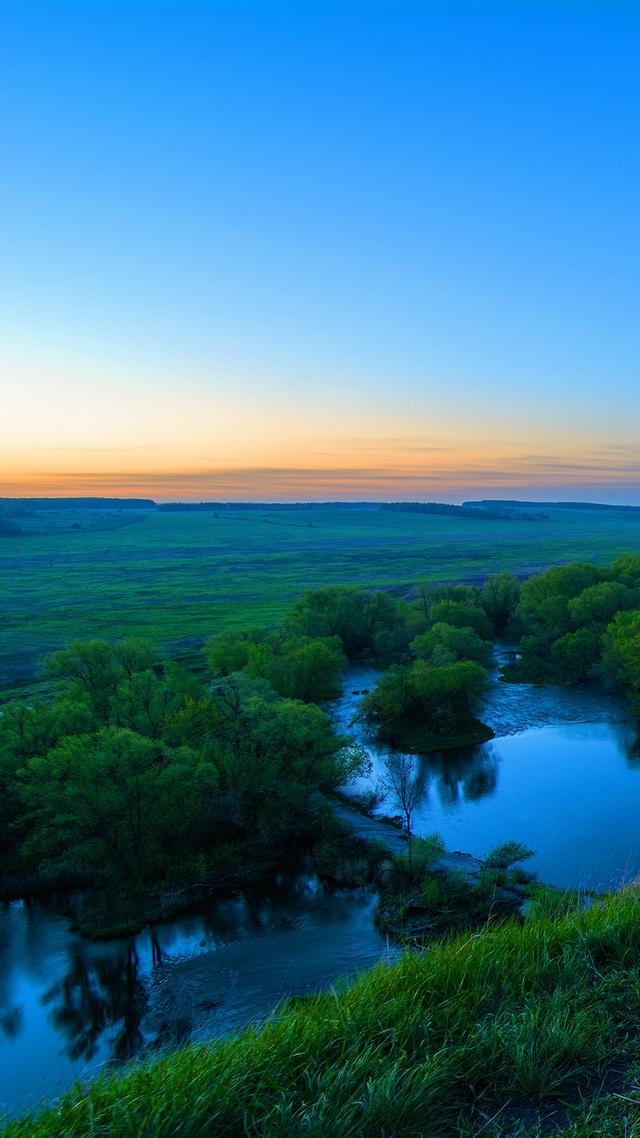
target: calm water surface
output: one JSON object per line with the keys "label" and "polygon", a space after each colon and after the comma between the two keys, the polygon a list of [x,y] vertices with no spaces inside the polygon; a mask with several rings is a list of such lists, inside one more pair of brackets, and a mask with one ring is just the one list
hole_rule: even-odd
{"label": "calm water surface", "polygon": [[[71,933],[66,920],[50,907],[17,903],[0,909],[0,1104],[11,1114],[58,1094],[76,1078],[91,1078],[101,1067],[189,1039],[204,1040],[265,1019],[287,996],[319,991],[394,954],[372,924],[375,895],[365,889],[328,894],[312,876],[283,878],[267,896],[214,903],[204,912],[146,932],[133,939],[94,945]],[[420,760],[422,796],[415,818],[419,832],[439,831],[448,846],[482,856],[493,846],[513,837],[537,850],[531,865],[542,879],[566,887],[605,889],[640,875],[640,756],[636,727],[620,704],[593,689],[570,690],[501,684],[495,679],[484,716],[498,736],[483,746],[428,756]],[[347,676],[344,696],[333,708],[337,723],[366,745],[373,758],[372,783],[383,770],[385,749],[376,744],[359,716],[362,691],[376,683],[376,671],[355,667]]]}
{"label": "calm water surface", "polygon": [[67,921],[52,908],[15,902],[0,910],[0,1109],[14,1115],[45,1098],[55,1097],[77,1078],[91,1078],[104,1066],[187,1040],[199,1041],[227,1034],[241,1026],[266,1019],[286,996],[314,993],[397,953],[373,926],[374,893],[366,889],[327,893],[313,876],[284,879],[260,900],[243,898],[211,904],[205,912],[148,930],[132,939],[93,944],[70,932]]}
{"label": "calm water surface", "polygon": [[[420,761],[421,798],[413,819],[417,833],[439,832],[448,847],[484,857],[493,846],[513,838],[526,844],[537,852],[528,865],[541,879],[562,887],[603,890],[640,876],[640,752],[637,723],[629,718],[623,704],[593,688],[568,689],[506,684],[494,681],[483,719],[493,727],[497,738],[483,745],[423,756]],[[352,669],[343,699],[336,704],[336,720],[366,746],[373,760],[372,776],[353,787],[363,791],[381,778],[388,749],[376,742],[359,715],[363,691],[373,687],[379,675],[371,668]],[[389,803],[380,812],[389,813]]]}

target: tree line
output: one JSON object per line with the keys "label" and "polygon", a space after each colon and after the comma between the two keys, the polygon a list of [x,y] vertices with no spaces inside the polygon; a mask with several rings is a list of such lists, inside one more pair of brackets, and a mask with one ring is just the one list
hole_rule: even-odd
{"label": "tree line", "polygon": [[519,641],[520,658],[507,672],[507,678],[531,682],[572,684],[595,680],[624,694],[634,714],[640,714],[640,554],[624,554],[605,567],[576,563],[550,569],[523,582],[518,605],[509,623],[509,632]]}
{"label": "tree line", "polygon": [[367,712],[388,733],[406,717],[441,735],[466,716],[483,685],[491,635],[511,618],[518,594],[518,584],[506,576],[487,583],[486,588],[423,586],[409,602],[378,592],[337,586],[304,593],[277,629],[243,628],[214,637],[205,648],[209,673],[199,676],[163,657],[147,639],[128,638],[114,644],[101,640],[77,641],[52,655],[45,665],[53,696],[7,703],[0,718],[0,845],[4,896],[35,886],[54,888],[76,884],[131,894],[217,879],[321,841],[335,830],[329,796],[363,769],[367,756],[336,733],[324,705],[341,692],[341,678],[348,661],[367,661],[387,669],[367,704]]}

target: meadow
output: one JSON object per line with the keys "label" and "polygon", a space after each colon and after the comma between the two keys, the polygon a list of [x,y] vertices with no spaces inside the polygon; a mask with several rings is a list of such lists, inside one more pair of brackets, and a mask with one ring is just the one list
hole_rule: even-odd
{"label": "meadow", "polygon": [[3,617],[0,644],[0,691],[4,698],[34,688],[43,658],[75,638],[147,635],[175,657],[196,665],[201,645],[209,637],[232,626],[275,625],[296,597],[309,588],[341,582],[408,592],[416,582],[428,580],[481,582],[488,575],[506,569],[523,578],[549,565],[577,560],[603,564],[624,551],[640,551],[640,512],[621,509],[560,509],[544,506],[545,517],[523,514],[515,520],[416,514],[368,508],[280,510],[272,507],[204,512],[142,512],[123,524],[110,523],[103,528],[72,528],[78,523],[59,521],[47,531],[3,536],[0,542],[0,608]]}

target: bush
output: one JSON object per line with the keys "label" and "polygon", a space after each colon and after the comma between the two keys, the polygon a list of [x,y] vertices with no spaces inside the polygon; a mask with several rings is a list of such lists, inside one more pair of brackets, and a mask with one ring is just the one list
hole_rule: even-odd
{"label": "bush", "polygon": [[508,841],[491,850],[485,860],[485,864],[489,867],[500,869],[507,869],[516,863],[520,861],[526,860],[534,856],[534,851],[520,843],[515,841]]}

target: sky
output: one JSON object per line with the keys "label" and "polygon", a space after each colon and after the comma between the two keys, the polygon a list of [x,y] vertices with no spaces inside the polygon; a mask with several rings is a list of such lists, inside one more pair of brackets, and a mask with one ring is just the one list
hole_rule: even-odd
{"label": "sky", "polygon": [[480,495],[640,502],[640,3],[524,2],[257,2],[0,0],[0,496],[110,494],[203,500],[420,499],[455,501]]}

